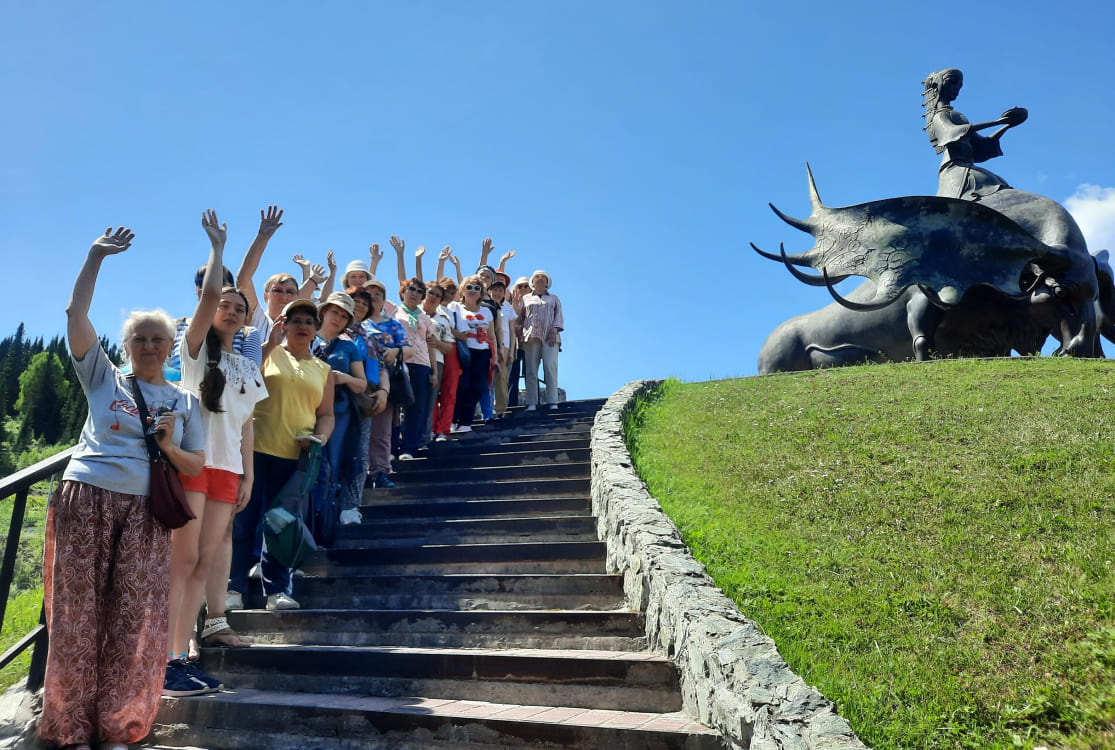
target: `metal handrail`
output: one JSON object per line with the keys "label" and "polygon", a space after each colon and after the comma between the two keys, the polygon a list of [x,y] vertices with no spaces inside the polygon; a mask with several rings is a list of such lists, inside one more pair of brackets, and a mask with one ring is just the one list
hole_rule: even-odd
{"label": "metal handrail", "polygon": [[[22,470],[0,481],[0,502],[14,495],[14,501],[3,559],[0,563],[0,627],[1,629],[11,588],[16,558],[20,541],[29,490],[36,483],[64,471],[76,445]],[[34,646],[28,680],[28,688],[35,691],[42,685],[45,668],[45,661],[47,646],[47,630],[45,624],[45,612],[40,609],[40,624],[26,634],[0,657],[0,668],[5,667],[29,647]]]}

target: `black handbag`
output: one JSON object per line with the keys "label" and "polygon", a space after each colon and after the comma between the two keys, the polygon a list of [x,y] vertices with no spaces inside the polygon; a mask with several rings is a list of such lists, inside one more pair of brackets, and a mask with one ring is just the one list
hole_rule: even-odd
{"label": "black handbag", "polygon": [[128,377],[129,384],[138,409],[151,469],[149,498],[152,515],[165,526],[170,529],[178,529],[196,517],[186,502],[184,489],[178,472],[158,446],[153,436],[148,434],[147,427],[149,413],[135,376],[131,373]]}
{"label": "black handbag", "polygon": [[[455,338],[459,364],[462,372],[467,371],[471,360],[471,354],[466,341],[459,340]],[[458,325],[456,310],[453,311],[455,330]]]}
{"label": "black handbag", "polygon": [[398,355],[388,369],[390,384],[389,401],[395,405],[409,406],[415,404],[415,399],[413,389],[403,355],[403,351],[400,346]]}

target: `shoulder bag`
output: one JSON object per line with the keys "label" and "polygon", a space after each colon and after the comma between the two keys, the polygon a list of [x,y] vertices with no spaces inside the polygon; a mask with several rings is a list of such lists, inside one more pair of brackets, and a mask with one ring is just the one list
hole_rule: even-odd
{"label": "shoulder bag", "polygon": [[151,476],[150,481],[149,499],[152,515],[165,526],[170,529],[177,529],[196,518],[186,502],[184,489],[178,471],[169,461],[152,436],[147,432],[148,418],[148,410],[134,374],[128,376],[129,384],[138,409],[149,459]]}

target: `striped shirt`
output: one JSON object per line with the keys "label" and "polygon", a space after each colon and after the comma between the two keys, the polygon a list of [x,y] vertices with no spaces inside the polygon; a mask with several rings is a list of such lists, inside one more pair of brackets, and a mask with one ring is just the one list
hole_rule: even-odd
{"label": "striped shirt", "polygon": [[523,340],[537,339],[545,342],[553,330],[561,331],[565,328],[560,300],[556,295],[547,292],[540,295],[530,292],[522,297],[523,311],[518,318],[523,329]]}

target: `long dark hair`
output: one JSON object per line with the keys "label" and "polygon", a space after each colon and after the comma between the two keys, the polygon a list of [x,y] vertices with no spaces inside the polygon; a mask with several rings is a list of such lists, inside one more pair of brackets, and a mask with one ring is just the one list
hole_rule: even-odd
{"label": "long dark hair", "polygon": [[[222,354],[222,347],[218,333],[211,324],[206,334],[206,349],[207,353],[206,372],[200,385],[200,399],[205,408],[214,413],[219,413],[224,411],[221,405],[221,400],[226,383],[226,377],[219,367]],[[220,296],[230,293],[238,294],[244,302],[246,309],[250,309],[246,297],[242,291],[233,286],[224,286],[221,291]]]}

